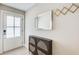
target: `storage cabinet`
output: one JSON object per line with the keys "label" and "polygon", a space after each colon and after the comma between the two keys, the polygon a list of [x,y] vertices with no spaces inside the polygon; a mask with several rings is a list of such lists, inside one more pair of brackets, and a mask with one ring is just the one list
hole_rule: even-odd
{"label": "storage cabinet", "polygon": [[29,36],[29,51],[34,55],[52,55],[52,40],[46,38],[35,36]]}

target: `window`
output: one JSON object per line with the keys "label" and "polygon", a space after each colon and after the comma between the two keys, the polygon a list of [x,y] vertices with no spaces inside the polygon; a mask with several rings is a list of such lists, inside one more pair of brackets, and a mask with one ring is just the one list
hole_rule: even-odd
{"label": "window", "polygon": [[7,24],[6,28],[7,26],[6,31],[6,36],[7,38],[20,37],[21,24],[21,17],[14,16],[8,15],[7,16]]}

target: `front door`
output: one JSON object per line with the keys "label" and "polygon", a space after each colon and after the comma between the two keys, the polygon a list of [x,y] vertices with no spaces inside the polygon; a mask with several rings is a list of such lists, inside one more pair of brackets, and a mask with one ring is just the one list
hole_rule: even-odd
{"label": "front door", "polygon": [[16,14],[10,13],[3,13],[3,50],[4,52],[15,48],[23,46],[23,40],[24,42],[23,35],[23,17]]}

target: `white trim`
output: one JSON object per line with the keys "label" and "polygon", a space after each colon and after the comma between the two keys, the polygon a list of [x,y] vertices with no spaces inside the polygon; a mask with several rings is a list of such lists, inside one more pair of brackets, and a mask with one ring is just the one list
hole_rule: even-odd
{"label": "white trim", "polygon": [[24,17],[24,15],[17,13],[9,11],[1,10],[4,12],[2,13],[9,14],[16,16]]}

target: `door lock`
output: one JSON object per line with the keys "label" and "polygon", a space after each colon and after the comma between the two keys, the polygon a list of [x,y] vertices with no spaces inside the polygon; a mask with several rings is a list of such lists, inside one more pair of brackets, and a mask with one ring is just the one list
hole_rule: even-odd
{"label": "door lock", "polygon": [[4,35],[6,35],[6,30],[3,30]]}

